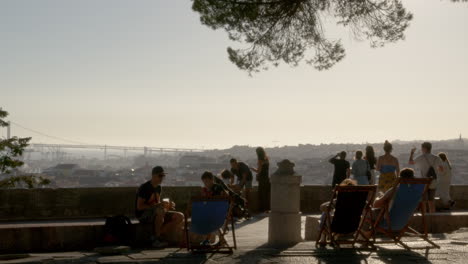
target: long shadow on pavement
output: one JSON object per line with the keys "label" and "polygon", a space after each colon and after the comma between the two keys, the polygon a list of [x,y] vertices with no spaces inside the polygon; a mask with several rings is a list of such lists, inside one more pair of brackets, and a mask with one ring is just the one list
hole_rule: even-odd
{"label": "long shadow on pavement", "polygon": [[415,251],[408,250],[404,249],[396,249],[380,248],[380,246],[376,252],[375,258],[384,263],[392,264],[401,263],[424,263],[422,264],[429,263],[433,263],[428,259],[429,251],[429,247],[425,252],[425,256]]}

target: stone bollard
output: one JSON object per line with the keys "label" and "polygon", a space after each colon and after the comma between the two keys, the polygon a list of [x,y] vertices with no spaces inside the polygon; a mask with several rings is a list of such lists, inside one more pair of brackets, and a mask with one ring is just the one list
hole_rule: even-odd
{"label": "stone bollard", "polygon": [[278,169],[275,173],[271,175],[271,212],[269,218],[269,223],[268,244],[271,246],[285,246],[297,243],[302,241],[301,232],[300,192],[301,177],[294,172],[294,166],[295,164],[286,159],[278,163]]}

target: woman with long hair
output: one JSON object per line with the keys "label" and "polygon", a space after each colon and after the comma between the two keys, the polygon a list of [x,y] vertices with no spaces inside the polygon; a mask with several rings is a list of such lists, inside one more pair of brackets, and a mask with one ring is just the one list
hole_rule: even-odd
{"label": "woman with long hair", "polygon": [[385,154],[379,157],[377,161],[376,168],[380,173],[378,185],[378,190],[384,193],[394,185],[396,179],[400,172],[399,162],[397,158],[392,155],[393,147],[391,143],[386,140],[383,147]]}
{"label": "woman with long hair", "polygon": [[365,155],[364,159],[368,161],[370,170],[369,172],[370,176],[369,183],[370,184],[372,185],[376,183],[375,179],[376,173],[376,166],[377,160],[375,156],[375,152],[373,147],[369,145],[369,146],[366,147],[365,151]]}
{"label": "woman with long hair", "polygon": [[258,161],[257,162],[257,168],[250,168],[257,174],[256,178],[258,182],[258,193],[259,211],[263,212],[270,210],[270,191],[271,185],[270,187],[269,170],[269,159],[263,147],[257,147],[256,152]]}
{"label": "woman with long hair", "polygon": [[363,158],[363,152],[359,150],[355,152],[355,160],[352,165],[352,173],[354,178],[357,182],[358,185],[369,185],[369,180],[367,174],[368,171],[370,171],[370,167],[368,161],[364,159]]}
{"label": "woman with long hair", "polygon": [[439,173],[439,176],[437,180],[437,191],[446,210],[447,209],[451,209],[455,203],[451,198],[450,193],[450,188],[452,176],[452,167],[446,153],[439,153],[438,155],[441,159],[443,163],[443,172]]}

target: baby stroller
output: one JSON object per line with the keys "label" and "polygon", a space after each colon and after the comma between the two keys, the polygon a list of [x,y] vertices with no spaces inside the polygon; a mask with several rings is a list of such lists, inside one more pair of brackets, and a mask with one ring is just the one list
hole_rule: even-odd
{"label": "baby stroller", "polygon": [[232,208],[232,216],[237,218],[238,219],[244,218],[248,218],[249,214],[248,210],[245,205],[246,205],[246,200],[238,193],[234,191],[226,185],[224,181],[218,177],[214,177],[215,181],[215,183],[220,185],[229,195],[233,203]]}

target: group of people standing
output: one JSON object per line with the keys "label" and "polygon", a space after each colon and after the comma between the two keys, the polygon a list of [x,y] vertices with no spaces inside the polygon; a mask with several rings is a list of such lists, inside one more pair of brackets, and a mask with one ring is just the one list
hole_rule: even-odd
{"label": "group of people standing", "polygon": [[[335,168],[332,183],[333,187],[341,183],[344,179],[352,178],[360,185],[377,184],[379,193],[384,193],[394,186],[400,172],[400,164],[398,158],[392,155],[393,145],[386,140],[383,146],[384,154],[376,158],[374,150],[372,146],[366,146],[365,154],[361,151],[356,151],[355,155],[355,159],[352,165],[346,160],[346,152],[343,151],[332,157],[329,162],[333,164]],[[437,192],[445,208],[450,209],[455,203],[450,196],[450,186],[452,175],[452,167],[446,153],[432,154],[432,145],[429,141],[421,144],[421,154],[415,158],[416,148],[411,149],[408,164],[413,166],[420,171],[420,177],[433,179],[424,198],[423,209],[431,212],[435,212],[435,205],[434,200]],[[376,180],[378,173],[378,183]]]}

